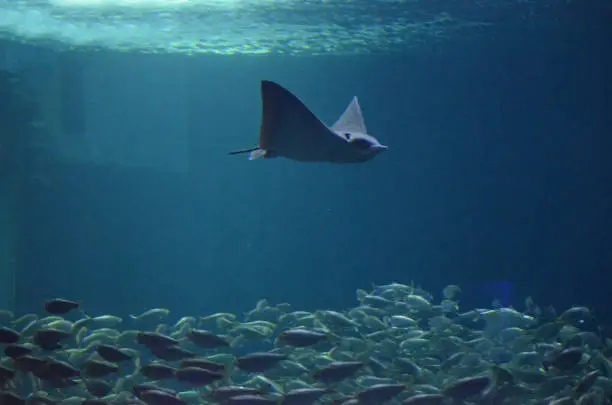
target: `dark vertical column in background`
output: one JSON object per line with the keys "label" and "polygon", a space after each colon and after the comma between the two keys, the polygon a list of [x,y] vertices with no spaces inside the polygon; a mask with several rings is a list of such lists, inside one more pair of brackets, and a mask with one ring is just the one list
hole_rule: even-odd
{"label": "dark vertical column in background", "polygon": [[81,53],[67,52],[59,55],[58,62],[58,70],[60,111],[62,136],[68,138],[76,138],[83,135],[87,129],[85,115],[85,107],[83,89],[83,74],[82,57]]}

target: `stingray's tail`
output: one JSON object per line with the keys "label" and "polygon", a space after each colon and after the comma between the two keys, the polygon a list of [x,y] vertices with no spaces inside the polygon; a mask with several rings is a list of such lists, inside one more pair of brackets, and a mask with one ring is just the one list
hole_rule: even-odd
{"label": "stingray's tail", "polygon": [[259,147],[256,147],[248,149],[240,150],[229,152],[229,155],[232,155],[249,153],[249,160],[255,160],[263,158],[267,158],[274,157],[274,156],[270,154],[268,150],[262,149]]}
{"label": "stingray's tail", "polygon": [[229,155],[235,155],[240,154],[251,153],[255,151],[259,150],[259,147],[255,147],[253,148],[245,149],[233,151],[229,152]]}

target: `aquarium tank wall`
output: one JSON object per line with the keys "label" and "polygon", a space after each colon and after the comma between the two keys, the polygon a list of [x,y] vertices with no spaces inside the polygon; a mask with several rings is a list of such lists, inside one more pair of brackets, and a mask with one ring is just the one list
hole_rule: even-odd
{"label": "aquarium tank wall", "polygon": [[[3,236],[7,245],[3,265],[3,306],[19,313],[37,312],[43,300],[60,297],[84,301],[87,312],[126,315],[161,306],[175,313],[244,312],[262,298],[308,310],[349,307],[355,300],[355,290],[393,281],[421,286],[437,294],[449,283],[462,286],[464,307],[499,305],[523,309],[525,297],[562,308],[574,305],[599,306],[603,317],[608,311],[607,277],[611,257],[610,204],[611,62],[609,48],[612,12],[607,2],[565,1],[534,2],[500,1],[324,1],[246,0],[242,1],[0,0],[3,73],[19,76],[36,102],[38,118],[22,118],[3,112],[3,122],[25,120],[38,129],[37,135],[15,135],[25,146],[11,151],[9,158],[30,164],[10,172],[11,183],[20,185],[5,192],[3,209]],[[257,146],[262,116],[260,81],[272,80],[298,96],[322,122],[331,126],[356,95],[368,130],[389,149],[364,164],[303,163],[280,158],[249,161],[246,155],[229,156],[228,152]],[[18,99],[11,93],[2,99],[2,109],[15,107]]]}
{"label": "aquarium tank wall", "polygon": [[612,5],[601,0],[0,0],[0,405],[609,405],[612,401],[612,319],[610,295],[612,252]]}

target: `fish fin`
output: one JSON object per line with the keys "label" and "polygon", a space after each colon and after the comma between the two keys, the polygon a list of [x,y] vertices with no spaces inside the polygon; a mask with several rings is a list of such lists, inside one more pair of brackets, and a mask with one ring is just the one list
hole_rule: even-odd
{"label": "fish fin", "polygon": [[357,97],[354,97],[344,112],[331,128],[335,131],[342,132],[350,132],[348,133],[356,132],[366,134],[367,131]]}
{"label": "fish fin", "polygon": [[[274,152],[274,156],[282,156],[292,159],[306,161],[324,161],[329,159],[329,153],[346,144],[346,140],[338,135],[329,128],[317,117],[307,107],[299,98],[283,87],[271,81],[261,81],[262,110],[262,120],[260,132],[259,148]],[[266,157],[273,157],[268,154]]]}
{"label": "fish fin", "polygon": [[259,149],[259,148],[250,152],[249,156],[249,160],[255,160],[268,157],[268,151],[264,149]]}
{"label": "fish fin", "polygon": [[275,82],[263,80],[261,84],[262,112],[262,121],[260,131],[260,147],[264,149],[269,148],[275,149],[272,146],[289,138],[294,138],[305,133],[310,133],[315,134],[322,130],[327,128],[308,108],[301,100],[289,91]]}
{"label": "fish fin", "polygon": [[366,291],[364,290],[358,289],[356,292],[357,298],[360,302],[368,295]]}
{"label": "fish fin", "polygon": [[330,331],[327,331],[326,334],[326,339],[329,343],[333,345],[338,346],[342,343],[342,337]]}

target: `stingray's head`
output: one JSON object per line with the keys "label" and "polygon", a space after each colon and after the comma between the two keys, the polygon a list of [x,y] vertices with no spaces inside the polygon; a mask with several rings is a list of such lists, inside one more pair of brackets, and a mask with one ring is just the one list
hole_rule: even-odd
{"label": "stingray's head", "polygon": [[345,132],[341,134],[347,142],[350,148],[349,153],[352,161],[359,162],[364,162],[370,160],[383,151],[387,150],[387,147],[381,144],[377,139],[372,136],[367,134],[354,132],[353,133]]}

